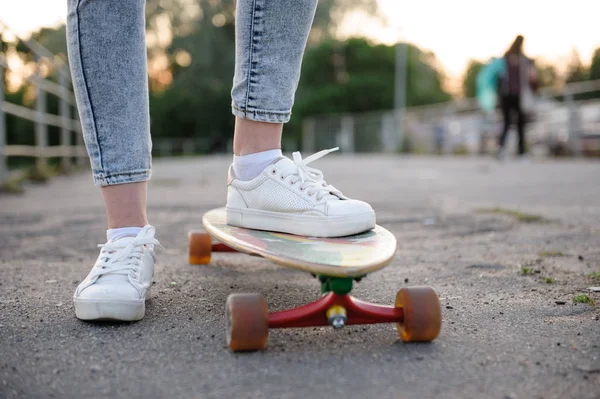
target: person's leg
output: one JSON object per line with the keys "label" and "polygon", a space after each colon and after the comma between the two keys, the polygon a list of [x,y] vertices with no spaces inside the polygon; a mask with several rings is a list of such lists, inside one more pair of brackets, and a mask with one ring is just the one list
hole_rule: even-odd
{"label": "person's leg", "polygon": [[147,182],[132,183],[107,186],[101,188],[107,215],[109,229],[115,229],[127,227],[142,227],[148,224],[146,212],[147,192]]}
{"label": "person's leg", "polygon": [[[262,0],[238,0],[236,12],[236,58],[235,73],[232,91],[232,109],[238,124],[241,118],[253,121],[281,124],[289,121],[295,93],[299,81],[302,59],[318,0],[280,0],[276,1]],[[236,137],[246,132],[241,129],[236,129]]]}
{"label": "person's leg", "polygon": [[501,150],[504,149],[505,143],[506,138],[510,124],[510,107],[509,100],[507,96],[502,96],[501,100],[501,104],[503,120],[503,126],[501,134],[499,138],[498,144]]}
{"label": "person's leg", "polygon": [[[282,154],[272,150],[280,149],[283,124],[289,120],[300,73],[302,58],[318,0],[309,0],[298,2],[294,0],[269,1],[265,0],[238,0],[236,12],[236,61],[234,81],[232,91],[232,110],[236,118],[234,137],[234,154],[239,157],[269,151],[261,156],[256,156],[255,166],[246,161],[244,168],[250,168],[250,176],[258,174],[263,170],[259,167]],[[240,172],[242,163],[236,158],[233,166]]]}
{"label": "person's leg", "polygon": [[326,154],[322,152],[303,161],[299,153],[294,153],[294,160],[283,157],[280,150],[282,125],[289,120],[300,73],[302,58],[318,0],[238,0],[236,14],[236,64],[232,97],[232,111],[236,118],[234,142],[234,161],[230,171],[227,204],[227,220],[229,224],[243,227],[315,236],[340,236],[358,233],[375,227],[375,213],[367,203],[347,198],[338,190],[325,182],[320,171],[307,167],[308,163]]}
{"label": "person's leg", "polygon": [[90,156],[93,176],[95,184],[102,187],[111,185],[147,181],[150,177],[151,155],[145,34],[144,0],[103,1],[68,0],[67,41],[73,84],[83,128],[85,143]]}
{"label": "person's leg", "polygon": [[146,208],[147,181],[150,177],[151,160],[144,11],[145,0],[103,1],[68,0],[67,41],[72,78],[86,145],[90,158],[94,181],[101,189],[108,219],[107,242],[89,276],[78,286],[74,298],[77,317],[84,319],[100,319],[137,320],[144,316],[144,303],[152,279],[154,256],[150,248],[154,241],[154,228],[147,225]]}
{"label": "person's leg", "polygon": [[515,100],[514,109],[517,116],[517,121],[518,143],[518,155],[524,155],[526,151],[525,134],[525,115],[521,108],[518,96]]}

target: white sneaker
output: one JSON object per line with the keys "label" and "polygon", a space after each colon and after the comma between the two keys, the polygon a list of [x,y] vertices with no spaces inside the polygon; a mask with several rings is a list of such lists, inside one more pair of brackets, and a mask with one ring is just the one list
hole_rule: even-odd
{"label": "white sneaker", "polygon": [[143,319],[145,312],[145,300],[149,298],[153,276],[155,259],[153,246],[161,244],[154,238],[155,230],[154,226],[146,225],[136,237],[126,237],[98,246],[102,248],[95,264],[88,276],[79,284],[74,295],[74,301],[76,316],[83,320],[114,320],[131,321]]}
{"label": "white sneaker", "polygon": [[337,149],[323,150],[303,160],[299,152],[293,153],[293,161],[285,157],[278,158],[257,177],[248,181],[243,181],[236,178],[232,167],[229,168],[227,207],[227,224],[254,229],[282,232],[305,236],[326,237],[337,237],[356,234],[375,228],[375,213],[369,204],[346,197],[339,190],[325,182],[321,171],[307,166],[308,164]]}

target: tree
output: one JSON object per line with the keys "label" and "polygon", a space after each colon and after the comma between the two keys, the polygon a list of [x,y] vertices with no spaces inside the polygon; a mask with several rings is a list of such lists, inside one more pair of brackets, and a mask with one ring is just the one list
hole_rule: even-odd
{"label": "tree", "polygon": [[[394,108],[395,46],[372,45],[364,38],[355,38],[343,42],[327,41],[306,52],[296,105],[301,111],[313,114],[340,112],[359,112]],[[442,77],[433,54],[424,52],[415,46],[408,44],[407,58],[407,106],[430,104],[447,100],[451,97],[442,88]],[[343,71],[340,71],[340,62],[343,66]],[[338,59],[343,57],[343,63]]]}
{"label": "tree", "polygon": [[[191,3],[185,0],[149,0],[147,7],[147,25],[149,44],[150,71],[152,132],[154,136],[206,137],[220,149],[224,150],[233,129],[233,120],[230,110],[230,92],[234,69],[234,0],[201,0]],[[313,40],[311,48],[315,46],[318,38],[333,36],[344,15],[355,10],[376,14],[377,0],[322,0],[319,4],[313,25],[311,36]],[[162,70],[152,70],[153,59],[167,59],[166,64]],[[159,36],[168,38],[161,42]]]}
{"label": "tree", "polygon": [[600,79],[600,48],[597,48],[594,52],[593,54],[591,63],[589,71],[589,79],[592,80],[596,80]]}
{"label": "tree", "polygon": [[546,64],[540,62],[536,62],[536,66],[538,77],[539,87],[544,87],[555,86],[558,82],[558,74],[554,66]]}
{"label": "tree", "polygon": [[[394,105],[395,46],[373,45],[363,38],[355,38],[344,42],[326,41],[306,51],[303,68],[291,122],[286,128],[286,135],[300,135],[301,121],[305,116],[322,114],[356,112],[392,109]],[[434,55],[423,51],[413,45],[408,44],[407,59],[407,81],[406,106],[430,104],[449,100],[451,96],[442,89],[442,75]]]}
{"label": "tree", "polygon": [[[589,80],[596,80],[600,79],[600,48],[597,48],[594,52],[592,58],[589,70],[588,75]],[[595,91],[582,94],[586,97],[583,98],[600,98],[600,90],[595,90]]]}
{"label": "tree", "polygon": [[580,82],[588,79],[588,72],[582,63],[578,53],[575,49],[573,49],[569,63],[567,67],[566,80],[567,83]]}
{"label": "tree", "polygon": [[476,97],[477,89],[476,84],[477,76],[483,67],[485,65],[481,62],[476,60],[470,60],[464,75],[462,87],[463,91],[463,95],[468,98]]}
{"label": "tree", "polygon": [[381,20],[383,22],[382,16],[380,15],[377,0],[319,0],[311,32],[309,43],[315,45],[321,41],[335,39],[339,27],[343,22],[346,15],[356,11],[364,13]]}

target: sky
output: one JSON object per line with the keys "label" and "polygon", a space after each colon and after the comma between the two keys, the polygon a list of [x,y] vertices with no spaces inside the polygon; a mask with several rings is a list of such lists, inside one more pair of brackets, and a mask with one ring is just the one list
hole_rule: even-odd
{"label": "sky", "polygon": [[[358,14],[351,17],[342,29],[346,35],[362,34],[389,45],[401,38],[435,53],[450,80],[459,80],[470,59],[486,60],[492,56],[502,54],[517,34],[525,35],[525,51],[530,56],[557,65],[560,71],[567,61],[573,49],[577,50],[584,64],[589,64],[594,49],[600,47],[600,30],[597,25],[600,12],[600,0],[501,0],[494,2],[475,0],[378,0],[383,13],[388,20],[388,26],[366,20]],[[65,21],[67,0],[0,0],[0,22],[5,23],[20,34],[26,34],[43,26],[54,26]]]}

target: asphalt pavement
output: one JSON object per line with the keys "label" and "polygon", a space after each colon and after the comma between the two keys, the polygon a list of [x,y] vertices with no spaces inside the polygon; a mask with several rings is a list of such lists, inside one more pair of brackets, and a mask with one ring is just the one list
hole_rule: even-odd
{"label": "asphalt pavement", "polygon": [[408,344],[400,342],[395,325],[347,326],[339,330],[328,328],[271,330],[267,350],[257,353],[231,354],[225,344],[224,306],[227,295],[234,292],[259,292],[265,294],[271,311],[304,304],[319,297],[319,283],[308,274],[275,266],[268,261],[239,254],[215,254],[211,266],[190,266],[187,262],[187,231],[201,227],[202,213],[225,203],[228,157],[156,159],[150,189],[149,216],[165,249],[159,252],[152,295],[144,320],[134,323],[92,323],[76,320],[71,295],[97,258],[97,244],[104,242],[105,217],[98,189],[93,186],[89,171],[55,178],[47,184],[28,186],[24,195],[0,195],[0,398],[529,398],[600,398],[600,293],[589,289],[600,284],[600,162],[573,160],[498,161],[482,158],[438,158],[371,155],[331,155],[313,164],[324,171],[325,178],[349,196],[369,201],[377,213],[378,223],[396,234],[399,249],[391,265],[359,282],[354,291],[356,298],[391,305],[399,288],[416,285],[431,285],[440,293],[444,322],[439,338],[432,343]]}

